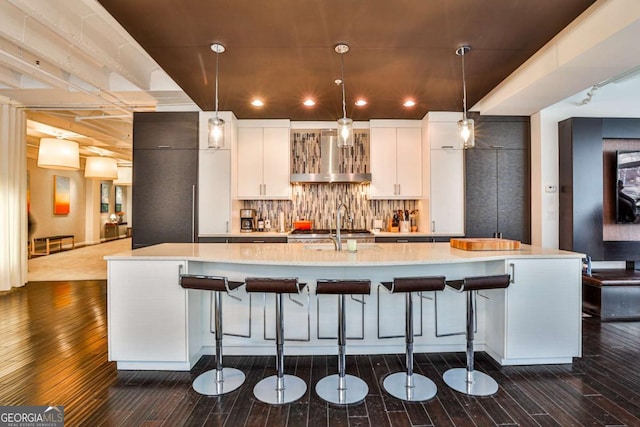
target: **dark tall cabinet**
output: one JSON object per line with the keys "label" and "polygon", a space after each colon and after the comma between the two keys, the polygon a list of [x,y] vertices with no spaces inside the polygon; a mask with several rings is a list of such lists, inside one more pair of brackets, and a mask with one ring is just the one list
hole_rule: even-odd
{"label": "dark tall cabinet", "polygon": [[133,249],[160,243],[187,243],[195,241],[197,234],[197,211],[196,207],[197,195],[198,161],[198,112],[142,112],[134,114],[133,133],[133,199],[132,214],[133,226],[132,245]]}
{"label": "dark tall cabinet", "polygon": [[466,219],[465,236],[470,237],[491,237],[496,236],[530,243],[530,162],[529,158],[530,136],[530,122],[528,117],[498,117],[486,116],[476,118],[476,147],[465,151],[466,198]]}

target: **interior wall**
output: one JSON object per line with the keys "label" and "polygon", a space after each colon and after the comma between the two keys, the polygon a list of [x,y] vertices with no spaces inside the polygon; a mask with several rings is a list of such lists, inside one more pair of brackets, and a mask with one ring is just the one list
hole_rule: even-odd
{"label": "interior wall", "polygon": [[[41,237],[53,235],[70,234],[74,235],[76,244],[85,244],[85,181],[82,170],[74,171],[68,171],[38,168],[36,159],[27,159],[27,167],[29,179],[30,208],[32,217],[35,222],[35,229],[33,237]],[[70,178],[70,213],[66,215],[54,215],[53,210],[54,190],[54,176],[64,176]]]}
{"label": "interior wall", "polygon": [[[30,209],[35,225],[34,238],[54,235],[71,234],[75,236],[76,246],[99,243],[104,240],[104,224],[109,221],[110,214],[115,213],[115,187],[111,181],[103,181],[95,182],[85,179],[83,170],[69,171],[46,169],[37,167],[37,159],[27,158],[27,168],[29,176]],[[53,188],[54,176],[64,176],[70,178],[70,213],[66,215],[54,215],[53,210]],[[100,184],[107,184],[109,188],[109,207],[107,213],[100,213],[100,203],[99,190]],[[123,191],[122,210],[125,214],[124,221],[131,215],[131,187],[122,186]],[[99,229],[99,237],[96,231],[96,237],[87,235],[89,228],[85,224],[95,220]],[[87,189],[94,184],[98,186],[97,197],[88,197]],[[97,217],[91,218],[87,212],[93,212]],[[121,229],[121,236],[126,232],[124,225]],[[126,226],[132,226],[129,222]]]}

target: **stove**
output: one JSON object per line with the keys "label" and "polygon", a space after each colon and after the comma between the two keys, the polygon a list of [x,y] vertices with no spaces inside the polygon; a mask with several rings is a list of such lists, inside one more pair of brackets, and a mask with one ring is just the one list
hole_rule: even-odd
{"label": "stove", "polygon": [[[300,242],[305,243],[314,243],[330,241],[330,235],[335,234],[335,229],[295,229],[289,233],[286,240],[290,243],[296,243]],[[375,242],[375,235],[368,230],[364,229],[340,229],[341,236],[341,240],[353,239],[359,242],[366,243],[371,243]]]}

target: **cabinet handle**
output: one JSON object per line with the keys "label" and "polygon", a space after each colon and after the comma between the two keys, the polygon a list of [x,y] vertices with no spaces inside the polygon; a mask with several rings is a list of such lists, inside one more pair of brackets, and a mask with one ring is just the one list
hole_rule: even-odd
{"label": "cabinet handle", "polygon": [[252,243],[265,243],[265,241],[263,240],[253,240]]}
{"label": "cabinet handle", "polygon": [[443,149],[452,149],[455,147],[452,145],[444,145],[440,147]]}
{"label": "cabinet handle", "polygon": [[401,195],[401,184],[398,184],[398,193],[396,194]]}
{"label": "cabinet handle", "polygon": [[182,275],[183,269],[183,265],[181,264],[179,264],[178,267],[178,273],[179,279]]}
{"label": "cabinet handle", "polygon": [[263,184],[263,195],[266,195],[266,184]]}
{"label": "cabinet handle", "polygon": [[192,223],[192,243],[195,243],[195,220],[196,210],[195,212],[196,206],[196,185],[192,185],[192,219],[191,217]]}
{"label": "cabinet handle", "polygon": [[164,149],[169,149],[172,147],[169,145],[158,145],[157,148]]}
{"label": "cabinet handle", "polygon": [[396,242],[399,243],[407,243],[410,241],[407,239],[397,239]]}
{"label": "cabinet handle", "polygon": [[491,145],[491,148],[500,149],[505,147],[501,145]]}
{"label": "cabinet handle", "polygon": [[513,263],[509,263],[510,271],[511,269],[510,275],[511,277],[509,283],[515,283],[515,266]]}
{"label": "cabinet handle", "polygon": [[436,231],[436,228],[435,221],[432,221],[432,224],[431,231],[434,232]]}
{"label": "cabinet handle", "polygon": [[226,231],[228,234],[229,230],[229,221],[226,221]]}

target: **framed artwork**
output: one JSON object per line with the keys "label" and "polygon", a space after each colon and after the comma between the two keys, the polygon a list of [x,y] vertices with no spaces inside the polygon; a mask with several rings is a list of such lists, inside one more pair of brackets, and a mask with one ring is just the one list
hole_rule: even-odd
{"label": "framed artwork", "polygon": [[70,212],[70,177],[58,176],[54,175],[54,205],[53,209],[55,215],[68,215]]}
{"label": "framed artwork", "polygon": [[108,213],[109,211],[109,185],[107,184],[101,184],[101,198],[100,209],[100,213]]}
{"label": "framed artwork", "polygon": [[115,213],[122,212],[122,210],[123,188],[120,186],[116,185],[115,188]]}

